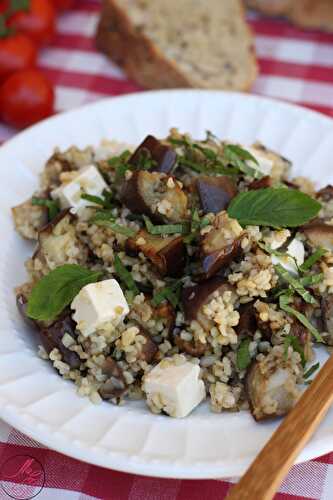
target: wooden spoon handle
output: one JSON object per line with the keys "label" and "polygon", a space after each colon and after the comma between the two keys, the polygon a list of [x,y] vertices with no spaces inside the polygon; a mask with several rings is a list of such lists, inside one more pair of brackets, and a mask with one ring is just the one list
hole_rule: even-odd
{"label": "wooden spoon handle", "polygon": [[249,468],[238,484],[233,487],[225,500],[271,500],[301,450],[312,435],[325,415],[333,401],[333,356],[331,356],[325,364],[309,387],[304,393],[293,409],[283,421]]}

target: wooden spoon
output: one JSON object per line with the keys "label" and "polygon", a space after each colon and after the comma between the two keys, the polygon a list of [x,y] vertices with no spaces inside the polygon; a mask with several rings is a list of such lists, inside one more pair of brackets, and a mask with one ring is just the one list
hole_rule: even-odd
{"label": "wooden spoon", "polygon": [[327,412],[333,401],[333,354],[327,361],[311,384],[288,415],[256,458],[240,481],[231,490],[225,500],[271,500],[293,464],[295,459],[312,435]]}

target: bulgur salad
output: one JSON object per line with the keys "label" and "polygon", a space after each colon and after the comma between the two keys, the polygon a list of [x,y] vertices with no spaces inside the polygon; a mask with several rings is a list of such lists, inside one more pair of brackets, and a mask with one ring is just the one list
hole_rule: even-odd
{"label": "bulgur salad", "polygon": [[318,369],[313,350],[315,342],[333,347],[333,185],[317,191],[308,178],[290,178],[291,162],[257,142],[248,148],[218,138],[210,132],[199,142],[173,128],[166,139],[159,140],[150,135],[136,148],[106,140],[97,148],[55,150],[42,172],[38,191],[28,200],[12,209],[16,228],[22,237],[37,242],[35,251],[25,264],[30,279],[16,290],[17,305],[22,316],[35,330],[40,340],[39,355],[52,363],[61,376],[76,383],[79,395],[90,397],[94,404],[104,400],[121,405],[131,399],[144,399],[152,412],[184,418],[206,398],[214,412],[250,410],[256,421],[286,414],[297,401],[303,384],[311,382],[311,375]]}

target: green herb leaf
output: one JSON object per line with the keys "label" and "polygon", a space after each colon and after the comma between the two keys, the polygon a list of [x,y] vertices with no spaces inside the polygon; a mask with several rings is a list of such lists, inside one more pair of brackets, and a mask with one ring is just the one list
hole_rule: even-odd
{"label": "green herb leaf", "polygon": [[242,226],[251,225],[270,226],[275,228],[286,227],[298,227],[316,216],[321,208],[321,204],[303,192],[290,189],[280,188],[265,188],[241,193],[232,199],[227,211],[230,217],[236,219]]}
{"label": "green herb leaf", "polygon": [[323,279],[324,276],[323,273],[318,273],[320,274],[306,276],[299,279],[299,282],[304,286],[309,286],[314,285],[320,283]]}
{"label": "green herb leaf", "polygon": [[148,232],[153,235],[159,235],[176,234],[180,233],[181,234],[188,234],[190,230],[190,226],[188,222],[182,222],[174,224],[154,225],[147,216],[143,215],[143,218]]}
{"label": "green herb leaf", "polygon": [[37,206],[43,206],[48,208],[48,212],[49,220],[51,220],[55,218],[60,212],[60,208],[57,202],[58,201],[53,200],[45,199],[44,198],[32,197],[32,205]]}
{"label": "green herb leaf", "polygon": [[109,228],[116,233],[118,233],[128,237],[133,237],[136,235],[136,231],[133,229],[129,227],[112,222],[112,220],[104,220],[100,218],[96,219],[94,219],[94,218],[89,221],[99,226],[105,227]]}
{"label": "green herb leaf", "polygon": [[115,256],[114,265],[115,271],[120,280],[121,280],[128,290],[132,292],[136,295],[140,293],[138,288],[131,274],[126,268],[121,261],[118,255]]}
{"label": "green herb leaf", "polygon": [[223,153],[226,160],[239,169],[243,173],[253,178],[259,179],[263,177],[263,175],[259,169],[253,168],[248,165],[245,161],[251,161],[258,165],[258,161],[246,150],[236,145],[229,144],[224,146]]}
{"label": "green herb leaf", "polygon": [[318,362],[310,367],[304,374],[304,379],[308,379],[315,371],[317,371],[320,366],[320,363]]}
{"label": "green herb leaf", "polygon": [[106,209],[111,209],[113,206],[112,201],[111,203],[112,195],[110,191],[104,190],[103,193],[104,198],[86,193],[81,194],[81,198],[85,200],[89,201],[102,207]]}
{"label": "green herb leaf", "polygon": [[278,264],[274,266],[275,270],[280,277],[288,283],[291,287],[293,289],[302,297],[305,302],[312,304],[318,304],[317,300],[312,296],[310,292],[305,289],[301,283],[300,280],[295,279],[292,275],[279,264]]}
{"label": "green herb leaf", "polygon": [[295,309],[289,306],[290,301],[292,300],[290,296],[286,294],[279,297],[279,302],[280,308],[289,314],[297,318],[299,322],[303,324],[311,333],[313,335],[317,342],[323,343],[323,339],[318,331],[309,321],[304,315]]}
{"label": "green herb leaf", "polygon": [[301,357],[301,362],[303,367],[305,366],[306,362],[304,351],[304,349],[301,344],[299,340],[296,336],[291,335],[287,335],[284,340],[284,355],[286,360],[288,357],[288,347],[290,346],[292,347],[294,351],[299,353]]}
{"label": "green herb leaf", "polygon": [[244,370],[249,366],[251,362],[251,358],[249,350],[249,347],[251,340],[248,338],[242,341],[237,351],[236,358],[236,364],[238,369],[240,370]]}
{"label": "green herb leaf", "polygon": [[85,285],[96,282],[102,277],[103,273],[90,270],[78,265],[66,264],[51,271],[37,282],[32,291],[28,301],[27,311],[27,315],[31,318],[36,320],[49,321],[53,320],[71,303],[74,298]]}
{"label": "green herb leaf", "polygon": [[125,176],[126,171],[128,170],[132,170],[133,166],[128,164],[128,161],[132,153],[128,150],[126,150],[118,156],[113,157],[108,160],[108,164],[115,170],[116,174],[116,180],[118,180]]}
{"label": "green herb leaf", "polygon": [[327,251],[326,250],[322,248],[318,248],[313,254],[306,259],[304,263],[300,266],[300,270],[303,272],[306,271],[312,267],[317,261],[321,259],[321,257],[327,253]]}
{"label": "green herb leaf", "polygon": [[177,281],[169,287],[165,287],[159,291],[154,294],[152,301],[152,305],[156,307],[161,304],[164,300],[168,300],[175,309],[179,305],[181,287],[183,283],[183,279]]}

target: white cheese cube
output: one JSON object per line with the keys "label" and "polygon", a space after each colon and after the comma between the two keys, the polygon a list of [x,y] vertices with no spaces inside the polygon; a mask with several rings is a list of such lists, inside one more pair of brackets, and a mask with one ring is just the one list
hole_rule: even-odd
{"label": "white cheese cube", "polygon": [[151,370],[145,378],[143,388],[147,395],[147,402],[156,408],[156,407],[173,417],[181,418],[187,416],[205,397],[205,389],[204,382],[199,379],[200,367],[189,362],[184,357],[184,361],[180,364],[172,358],[166,358]]}
{"label": "white cheese cube", "polygon": [[103,281],[89,284],[83,287],[79,293],[74,299],[71,304],[71,308],[75,311],[73,318],[77,323],[78,329],[86,338],[97,330],[102,330],[106,328],[115,327],[129,312],[129,308],[121,288],[116,280],[110,279]]}
{"label": "white cheese cube", "polygon": [[92,204],[92,203],[81,198],[81,194],[88,194],[97,196],[101,195],[104,189],[107,189],[107,185],[98,170],[94,165],[90,165],[83,168],[78,171],[78,175],[71,181],[62,185],[51,192],[52,199],[58,199],[62,209],[71,208],[73,213],[77,213],[81,209]]}
{"label": "white cheese cube", "polygon": [[304,246],[301,241],[294,238],[288,246],[287,249],[287,256],[278,256],[272,255],[272,262],[274,265],[279,264],[286,270],[291,274],[298,275],[298,267],[304,263],[305,253]]}
{"label": "white cheese cube", "polygon": [[261,173],[265,175],[270,175],[273,165],[273,161],[266,157],[265,155],[254,148],[250,147],[247,147],[246,150],[249,151],[252,156],[257,160],[258,164],[258,165],[253,162],[254,161],[249,161],[248,164],[253,168],[260,170]]}

